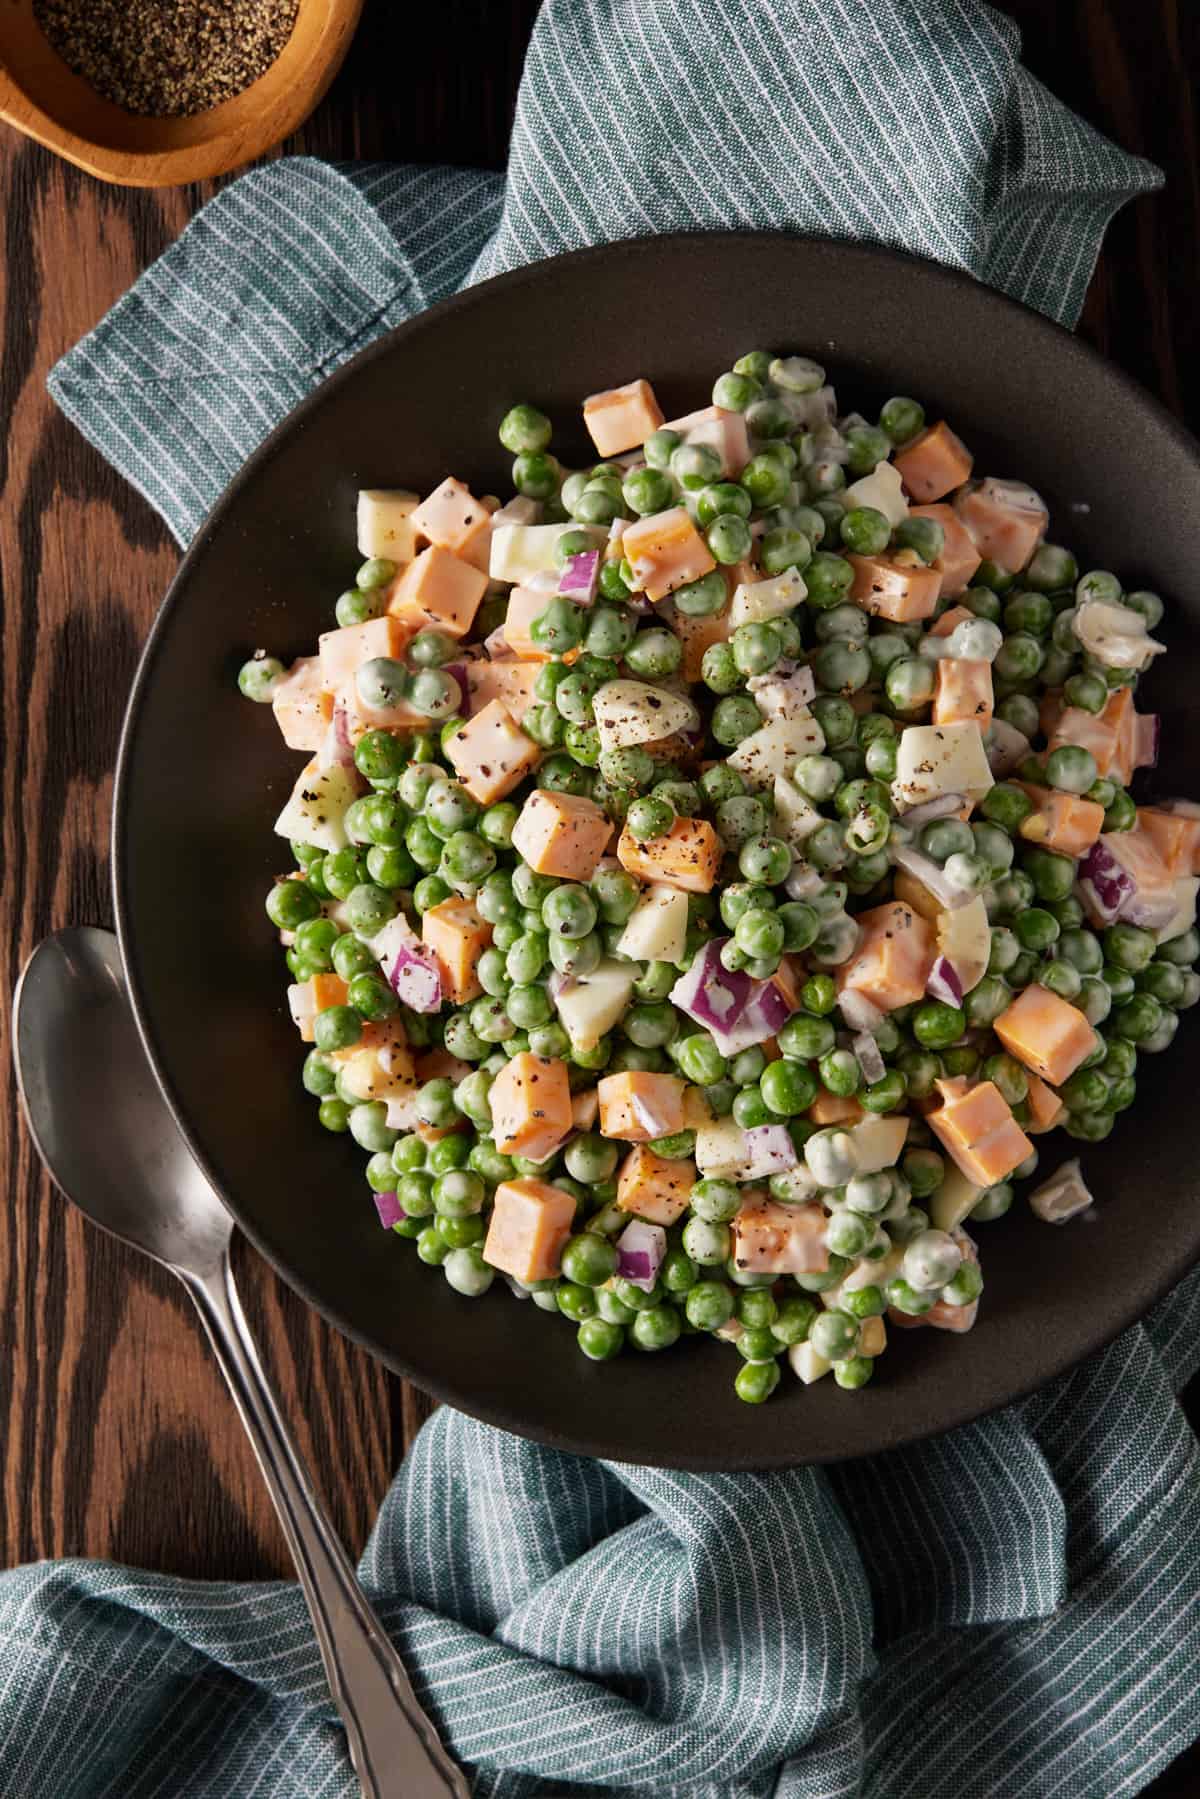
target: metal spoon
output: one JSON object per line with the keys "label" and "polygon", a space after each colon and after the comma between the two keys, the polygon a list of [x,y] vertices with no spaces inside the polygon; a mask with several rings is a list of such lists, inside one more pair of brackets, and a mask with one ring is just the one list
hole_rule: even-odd
{"label": "metal spoon", "polygon": [[335,1701],[343,1717],[352,1761],[367,1799],[468,1799],[469,1784],[447,1755],[416,1699],[399,1657],[380,1625],[314,1491],[280,1412],[242,1313],[230,1264],[231,1218],[187,1149],[153,1077],[128,1000],[116,937],[103,929],[77,928],[60,932],[38,946],[23,971],[14,1000],[14,1060],[32,1138],[55,1183],[93,1222],[162,1264],[180,1279],[195,1303],[260,1463],[295,1560]]}

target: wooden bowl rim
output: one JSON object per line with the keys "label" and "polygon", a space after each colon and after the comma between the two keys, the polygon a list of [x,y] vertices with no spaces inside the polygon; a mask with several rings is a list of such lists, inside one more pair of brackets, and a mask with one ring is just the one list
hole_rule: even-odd
{"label": "wooden bowl rim", "polygon": [[[300,0],[291,36],[273,63],[248,87],[217,106],[187,117],[131,114],[105,98],[66,65],[45,38],[46,52],[60,66],[63,85],[101,119],[128,131],[132,125],[152,138],[156,128],[164,134],[162,146],[127,149],[62,123],[22,83],[10,60],[0,60],[0,119],[99,179],[123,185],[174,185],[219,175],[257,159],[297,128],[320,101],[343,61],[366,0]],[[40,31],[33,20],[31,0],[4,9],[8,18],[0,17],[0,59],[5,55],[6,26]],[[305,19],[318,21],[310,32],[300,29]]]}

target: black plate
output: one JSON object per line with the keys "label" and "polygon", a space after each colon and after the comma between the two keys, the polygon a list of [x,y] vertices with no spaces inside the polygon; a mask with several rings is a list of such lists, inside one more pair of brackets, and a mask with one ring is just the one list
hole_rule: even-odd
{"label": "black plate", "polygon": [[[426,491],[451,470],[483,490],[504,488],[508,469],[494,439],[497,420],[515,399],[533,399],[576,435],[582,395],[645,373],[671,416],[707,402],[713,376],[758,344],[810,352],[827,363],[844,405],[869,409],[892,392],[911,392],[964,434],[982,471],[1030,480],[1050,502],[1053,538],[1165,596],[1171,653],[1146,685],[1168,728],[1159,790],[1200,793],[1200,766],[1190,698],[1199,677],[1200,466],[1195,443],[1135,385],[1062,330],[963,277],[888,251],[764,234],[668,238],[577,253],[498,278],[430,310],[341,369],[273,434],[234,482],[187,555],[156,624],[136,682],[121,750],[114,831],[118,925],[141,1028],[181,1128],[247,1234],[295,1288],[344,1330],[439,1398],[503,1427],[577,1452],[685,1468],[763,1467],[862,1455],[946,1429],[1023,1395],[1135,1321],[1200,1255],[1195,1179],[1195,1024],[1189,1016],[1171,1053],[1144,1061],[1139,1100],[1108,1142],[1082,1156],[1099,1204],[1086,1218],[1057,1230],[1034,1221],[1021,1199],[1007,1219],[979,1230],[988,1289],[972,1335],[896,1331],[875,1383],[851,1396],[827,1380],[805,1390],[787,1373],[767,1408],[746,1407],[732,1393],[735,1352],[705,1341],[595,1367],[576,1352],[571,1328],[496,1288],[485,1300],[466,1302],[377,1226],[358,1148],[321,1130],[299,1082],[300,1049],[284,1005],[285,972],[262,906],[282,853],[270,827],[298,769],[265,708],[249,707],[234,687],[238,664],[258,644],[287,657],[310,652],[355,564],[353,508],[358,487],[404,485]],[[1046,1165],[1074,1147],[1062,1137]]]}

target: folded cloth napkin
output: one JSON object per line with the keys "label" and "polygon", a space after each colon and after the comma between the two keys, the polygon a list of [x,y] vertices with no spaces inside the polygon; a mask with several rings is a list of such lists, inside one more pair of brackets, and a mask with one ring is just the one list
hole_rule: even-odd
{"label": "folded cloth napkin", "polygon": [[[1107,1799],[1137,1791],[1200,1730],[1200,1495],[1196,1443],[1174,1397],[1197,1363],[1200,1275],[1192,1276],[1141,1325],[1030,1401],[938,1440],[841,1468],[702,1478],[588,1461],[534,1446],[444,1409],[426,1426],[383,1505],[361,1572],[445,1738],[484,1796],[645,1794],[668,1799]],[[529,48],[507,175],[283,161],[253,172],[212,202],[50,379],[58,403],[188,541],[248,451],[323,376],[376,336],[462,284],[570,246],[682,227],[779,226],[874,239],[943,259],[1073,324],[1108,217],[1159,178],[1067,112],[1020,68],[1014,26],[975,0],[726,0],[548,0]],[[63,1561],[0,1576],[0,1793],[59,1799],[349,1799],[356,1790],[299,1592],[292,1584],[201,1584],[100,1564]]]}

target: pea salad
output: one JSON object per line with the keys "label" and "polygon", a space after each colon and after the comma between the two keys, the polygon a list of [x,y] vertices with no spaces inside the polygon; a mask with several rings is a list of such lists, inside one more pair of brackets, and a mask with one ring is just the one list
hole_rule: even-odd
{"label": "pea salad", "polygon": [[285,948],[290,1012],[307,1052],[301,1077],[323,1127],[359,1143],[380,1223],[467,1299],[501,1285],[573,1326],[581,1353],[596,1362],[704,1332],[732,1345],[739,1398],[766,1401],[787,1363],[801,1382],[868,1383],[892,1327],[969,1331],[984,1287],[973,1227],[1001,1218],[1026,1180],[1035,1214],[1059,1223],[1093,1203],[1075,1158],[1037,1184],[1039,1135],[1103,1142],[1135,1097],[1139,1059],[1168,1049],[1181,1011],[1198,1001],[1200,805],[1135,799],[1130,785],[1157,760],[1158,720],[1136,707],[1138,680],[1161,650],[1162,601],[1046,540],[1048,508],[1024,482],[979,474],[963,439],[909,397],[890,398],[875,419],[842,411],[822,368],[807,357],[751,351],[715,380],[711,405],[669,422],[644,378],[587,398],[582,418],[598,461],[569,470],[552,453],[552,421],[532,404],[515,404],[498,427],[516,494],[503,502],[448,476],[430,495],[375,489],[358,495],[358,572],[315,651],[287,669],[261,650],[241,668],[241,692],[271,706],[287,745],[308,758],[276,825],[294,861],[265,906]]}

